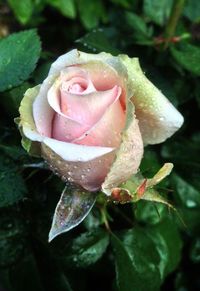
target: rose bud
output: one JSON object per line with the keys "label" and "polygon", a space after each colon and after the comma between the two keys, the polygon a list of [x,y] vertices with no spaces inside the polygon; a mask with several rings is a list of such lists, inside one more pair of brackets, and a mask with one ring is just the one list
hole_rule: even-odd
{"label": "rose bud", "polygon": [[22,142],[26,150],[33,154],[41,155],[64,181],[69,181],[89,191],[102,190],[105,194],[110,195],[112,190],[125,181],[132,175],[137,173],[143,154],[144,145],[160,143],[164,141],[180,128],[183,122],[183,117],[168,100],[146,77],[141,70],[138,59],[122,55],[115,57],[108,53],[92,54],[83,53],[75,49],[57,59],[52,65],[48,75],[42,84],[26,91],[20,107],[20,126],[23,138]]}

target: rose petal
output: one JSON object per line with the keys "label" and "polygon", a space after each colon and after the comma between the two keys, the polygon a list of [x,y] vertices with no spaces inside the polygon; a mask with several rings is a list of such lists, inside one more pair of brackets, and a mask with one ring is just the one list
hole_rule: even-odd
{"label": "rose petal", "polygon": [[169,101],[146,77],[142,71],[140,67],[138,59],[134,58],[130,59],[126,55],[122,55],[121,58],[128,70],[128,72],[132,85],[132,89],[133,95],[132,100],[135,106],[136,115],[139,121],[139,125],[142,135],[143,140],[145,144],[154,144],[159,143],[164,141],[178,130],[182,126],[183,122],[183,117]]}
{"label": "rose petal", "polygon": [[80,123],[70,119],[60,114],[55,114],[55,116],[52,123],[53,123],[52,130],[52,138],[53,138],[60,141],[71,142],[75,139],[79,137],[84,133],[91,127],[87,125],[81,125]]}
{"label": "rose petal", "polygon": [[[71,94],[67,92],[61,90],[61,103],[63,108],[65,108],[65,112],[62,111],[66,116],[82,124],[93,126],[102,116],[105,113],[106,109],[118,99],[121,93],[121,88],[115,85],[112,89],[105,91],[98,91],[85,95],[79,95]],[[48,99],[57,97],[48,94]]]}
{"label": "rose petal", "polygon": [[114,57],[108,53],[90,54],[79,51],[75,49],[59,57],[52,65],[49,72],[49,76],[53,74],[58,74],[67,67],[70,66],[76,65],[76,66],[80,65],[80,69],[81,68],[88,70],[91,79],[96,89],[101,91],[110,89],[117,85],[122,88],[122,93],[120,99],[123,105],[125,105],[125,99],[127,75],[127,71],[125,67],[118,57]]}
{"label": "rose petal", "polygon": [[47,93],[49,89],[52,85],[55,79],[55,76],[51,76],[44,80],[44,81],[38,93],[33,104],[33,116],[36,127],[39,133],[42,135],[49,137],[51,136],[51,128],[52,120],[54,116],[54,112],[50,106],[49,106],[47,98]]}
{"label": "rose petal", "polygon": [[[107,148],[86,146],[71,144],[63,143],[62,149],[60,146],[61,142],[53,140],[48,145],[42,144],[42,148],[43,156],[50,164],[52,169],[59,173],[63,180],[71,182],[80,186],[89,191],[95,191],[99,189],[106,176],[113,161],[115,156],[115,151],[111,148]],[[58,156],[56,152],[60,154]],[[70,153],[67,151],[70,150]],[[74,161],[70,161],[70,159]]]}
{"label": "rose petal", "polygon": [[[143,144],[141,135],[137,120],[134,116],[134,110],[132,109],[130,113],[128,111],[127,122],[127,126],[122,136],[122,142],[118,151],[117,150],[116,158],[103,184],[102,185],[102,189],[105,194],[110,195],[112,191],[112,188],[114,188],[121,184],[122,182],[126,181],[129,177],[137,172],[143,155]],[[130,106],[132,107],[130,103],[129,107]]]}
{"label": "rose petal", "polygon": [[120,143],[121,139],[121,133],[124,127],[125,123],[125,114],[119,101],[118,99],[117,101],[108,108],[106,112],[103,116],[91,129],[84,133],[84,135],[77,139],[73,141],[74,143],[79,144],[98,146],[118,147]]}
{"label": "rose petal", "polygon": [[88,130],[95,124],[96,124],[105,112],[107,108],[119,98],[121,92],[120,88],[116,86],[112,89],[104,92],[96,92],[81,96],[68,93],[64,92],[61,98],[63,100],[62,105],[63,107],[67,108],[66,112],[61,112],[60,103],[60,97],[58,91],[59,86],[59,82],[56,82],[51,88],[48,93],[48,98],[49,104],[58,114],[55,115],[52,125],[52,137],[61,141],[65,141],[69,142],[79,137]]}
{"label": "rose petal", "polygon": [[43,142],[43,143],[54,151],[55,151],[55,154],[60,155],[60,158],[75,162],[88,162],[92,160],[112,152],[116,149],[109,147],[96,147],[79,145],[58,141],[41,135],[37,132],[32,115],[32,108],[34,101],[38,94],[40,86],[35,87],[27,90],[22,101],[19,109],[20,113],[20,126],[23,132],[27,138],[33,141]]}

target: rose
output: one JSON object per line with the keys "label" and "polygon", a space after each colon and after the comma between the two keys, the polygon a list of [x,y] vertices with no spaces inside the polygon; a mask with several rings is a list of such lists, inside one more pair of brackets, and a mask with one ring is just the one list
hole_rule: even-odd
{"label": "rose", "polygon": [[124,54],[116,57],[106,53],[94,54],[87,54],[77,50],[73,50],[60,57],[52,64],[48,76],[40,86],[27,90],[20,106],[20,126],[23,137],[22,141],[24,146],[29,152],[42,155],[52,169],[58,173],[65,181],[69,181],[79,185],[88,190],[93,191],[101,188],[108,196],[112,188],[127,180],[131,175],[137,173],[143,154],[143,144],[154,144],[162,142],[173,134],[183,124],[183,117],[154,85],[146,78],[141,69],[137,58],[130,58]]}

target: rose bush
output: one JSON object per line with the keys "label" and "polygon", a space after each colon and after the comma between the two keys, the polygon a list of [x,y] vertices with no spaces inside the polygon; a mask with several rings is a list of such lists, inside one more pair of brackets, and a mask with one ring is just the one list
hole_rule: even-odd
{"label": "rose bush", "polygon": [[49,164],[51,168],[59,174],[63,180],[75,183],[90,191],[94,191],[101,188],[108,196],[112,188],[127,180],[131,175],[137,172],[142,158],[144,145],[160,143],[173,134],[183,124],[183,117],[157,88],[146,78],[141,69],[137,58],[130,58],[125,55],[113,56],[107,53],[91,54],[84,53],[77,50],[73,50],[60,57],[52,64],[48,76],[41,85],[27,90],[20,106],[20,126],[23,138],[22,142],[26,150],[33,154],[42,155]]}

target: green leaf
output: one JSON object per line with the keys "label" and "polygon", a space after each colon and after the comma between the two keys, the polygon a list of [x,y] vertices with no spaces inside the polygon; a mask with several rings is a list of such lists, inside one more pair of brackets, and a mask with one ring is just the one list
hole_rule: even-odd
{"label": "green leaf", "polygon": [[177,174],[173,174],[172,178],[172,182],[173,188],[176,192],[176,194],[178,194],[179,199],[184,206],[190,208],[195,208],[200,207],[200,192],[191,184],[187,182],[178,175]]}
{"label": "green leaf", "polygon": [[84,190],[66,186],[63,191],[60,199],[56,207],[51,228],[49,235],[49,242],[53,239],[60,234],[68,231],[80,224],[89,213],[93,206],[96,200],[96,193],[88,192]]}
{"label": "green leaf", "polygon": [[182,242],[178,229],[176,225],[173,220],[165,219],[163,222],[154,226],[149,229],[148,234],[152,239],[154,242],[158,252],[160,256],[160,260],[159,267],[162,279],[168,275],[171,272],[175,270],[179,263],[181,258]]}
{"label": "green leaf", "polygon": [[161,223],[149,228],[145,227],[144,228],[136,226],[132,229],[123,232],[120,236],[121,240],[113,234],[112,237],[112,243],[115,253],[115,260],[117,280],[117,284],[120,291],[133,290],[138,290],[142,291],[147,289],[153,291],[158,290],[165,277],[176,268],[180,260],[182,244],[177,228],[171,220],[166,220]]}
{"label": "green leaf", "polygon": [[33,1],[31,0],[8,0],[8,2],[14,13],[18,21],[22,24],[26,24],[30,19],[32,15],[33,9],[34,8]]}
{"label": "green leaf", "polygon": [[2,94],[1,102],[6,112],[10,115],[14,117],[18,115],[18,111],[20,104],[25,92],[29,87],[30,89],[30,85],[28,82],[24,82],[23,84],[6,92]]}
{"label": "green leaf", "polygon": [[179,65],[190,72],[200,76],[200,48],[198,47],[185,42],[185,43],[181,45],[179,49],[178,50],[175,46],[170,49],[172,55]]}
{"label": "green leaf", "polygon": [[159,223],[164,216],[168,215],[167,209],[165,205],[160,203],[161,204],[149,203],[148,201],[140,200],[139,202],[138,200],[137,206],[135,209],[135,215],[138,221],[144,222],[148,224],[153,225]]}
{"label": "green leaf", "polygon": [[59,10],[64,16],[74,19],[76,16],[76,10],[74,0],[47,0],[47,3]]}
{"label": "green leaf", "polygon": [[99,30],[93,30],[93,31],[87,34],[83,37],[79,39],[75,42],[80,43],[84,46],[82,47],[84,47],[93,52],[107,52],[112,54],[115,55],[119,53],[119,50],[113,47],[103,31]]}
{"label": "green leaf", "polygon": [[81,234],[78,238],[74,239],[70,244],[70,246],[67,250],[68,255],[69,254],[66,258],[68,264],[77,267],[81,267],[85,268],[93,264],[99,260],[105,252],[109,243],[109,236],[107,232],[104,230],[98,229],[85,233]]}
{"label": "green leaf", "polygon": [[8,209],[1,209],[0,232],[0,268],[4,267],[4,268],[15,263],[20,260],[23,254],[25,241],[24,236],[26,233],[25,224],[24,220],[19,217],[16,211],[13,211],[9,209],[9,216],[8,213]]}
{"label": "green leaf", "polygon": [[20,174],[19,174],[15,165],[10,159],[3,157],[0,160],[0,186],[1,184],[0,191],[0,208],[5,207],[12,205],[16,203],[24,197],[27,190],[23,179]]}
{"label": "green leaf", "polygon": [[186,5],[184,9],[184,15],[192,22],[196,22],[200,20],[200,1],[198,0],[187,0],[186,3]]}
{"label": "green leaf", "polygon": [[148,176],[152,177],[155,173],[156,172],[160,169],[161,165],[158,160],[158,158],[155,151],[149,149],[145,149],[143,158],[140,166],[140,170],[145,177]]}
{"label": "green leaf", "polygon": [[90,29],[94,28],[98,26],[100,20],[105,21],[107,20],[107,16],[106,11],[104,7],[103,2],[100,0],[92,0],[94,1],[88,0],[79,0],[77,1],[80,17],[80,18],[85,28]]}
{"label": "green leaf", "polygon": [[143,9],[144,14],[148,17],[155,23],[162,26],[164,24],[165,24],[169,16],[171,9],[173,0],[144,0]]}
{"label": "green leaf", "polygon": [[0,42],[0,92],[13,87],[21,84],[24,80],[28,79],[29,76],[35,68],[37,62],[40,55],[41,47],[39,38],[35,30],[28,30],[17,33],[12,34],[6,38],[2,39]]}
{"label": "green leaf", "polygon": [[[135,34],[134,35],[135,38],[138,39],[147,39],[151,36],[152,32],[147,26],[145,22],[142,18],[135,14],[131,12],[126,12],[126,15],[125,13],[127,24],[128,24],[130,28],[132,28]],[[136,33],[136,37],[135,35]]]}
{"label": "green leaf", "polygon": [[126,291],[135,290],[146,291],[148,286],[148,291],[155,291],[159,289],[161,282],[158,265],[159,263],[159,255],[156,250],[153,241],[148,239],[148,238],[144,231],[140,228],[135,228],[124,232],[121,240],[116,236],[112,233],[112,243],[115,253],[115,258],[116,278],[118,287],[120,291]]}

